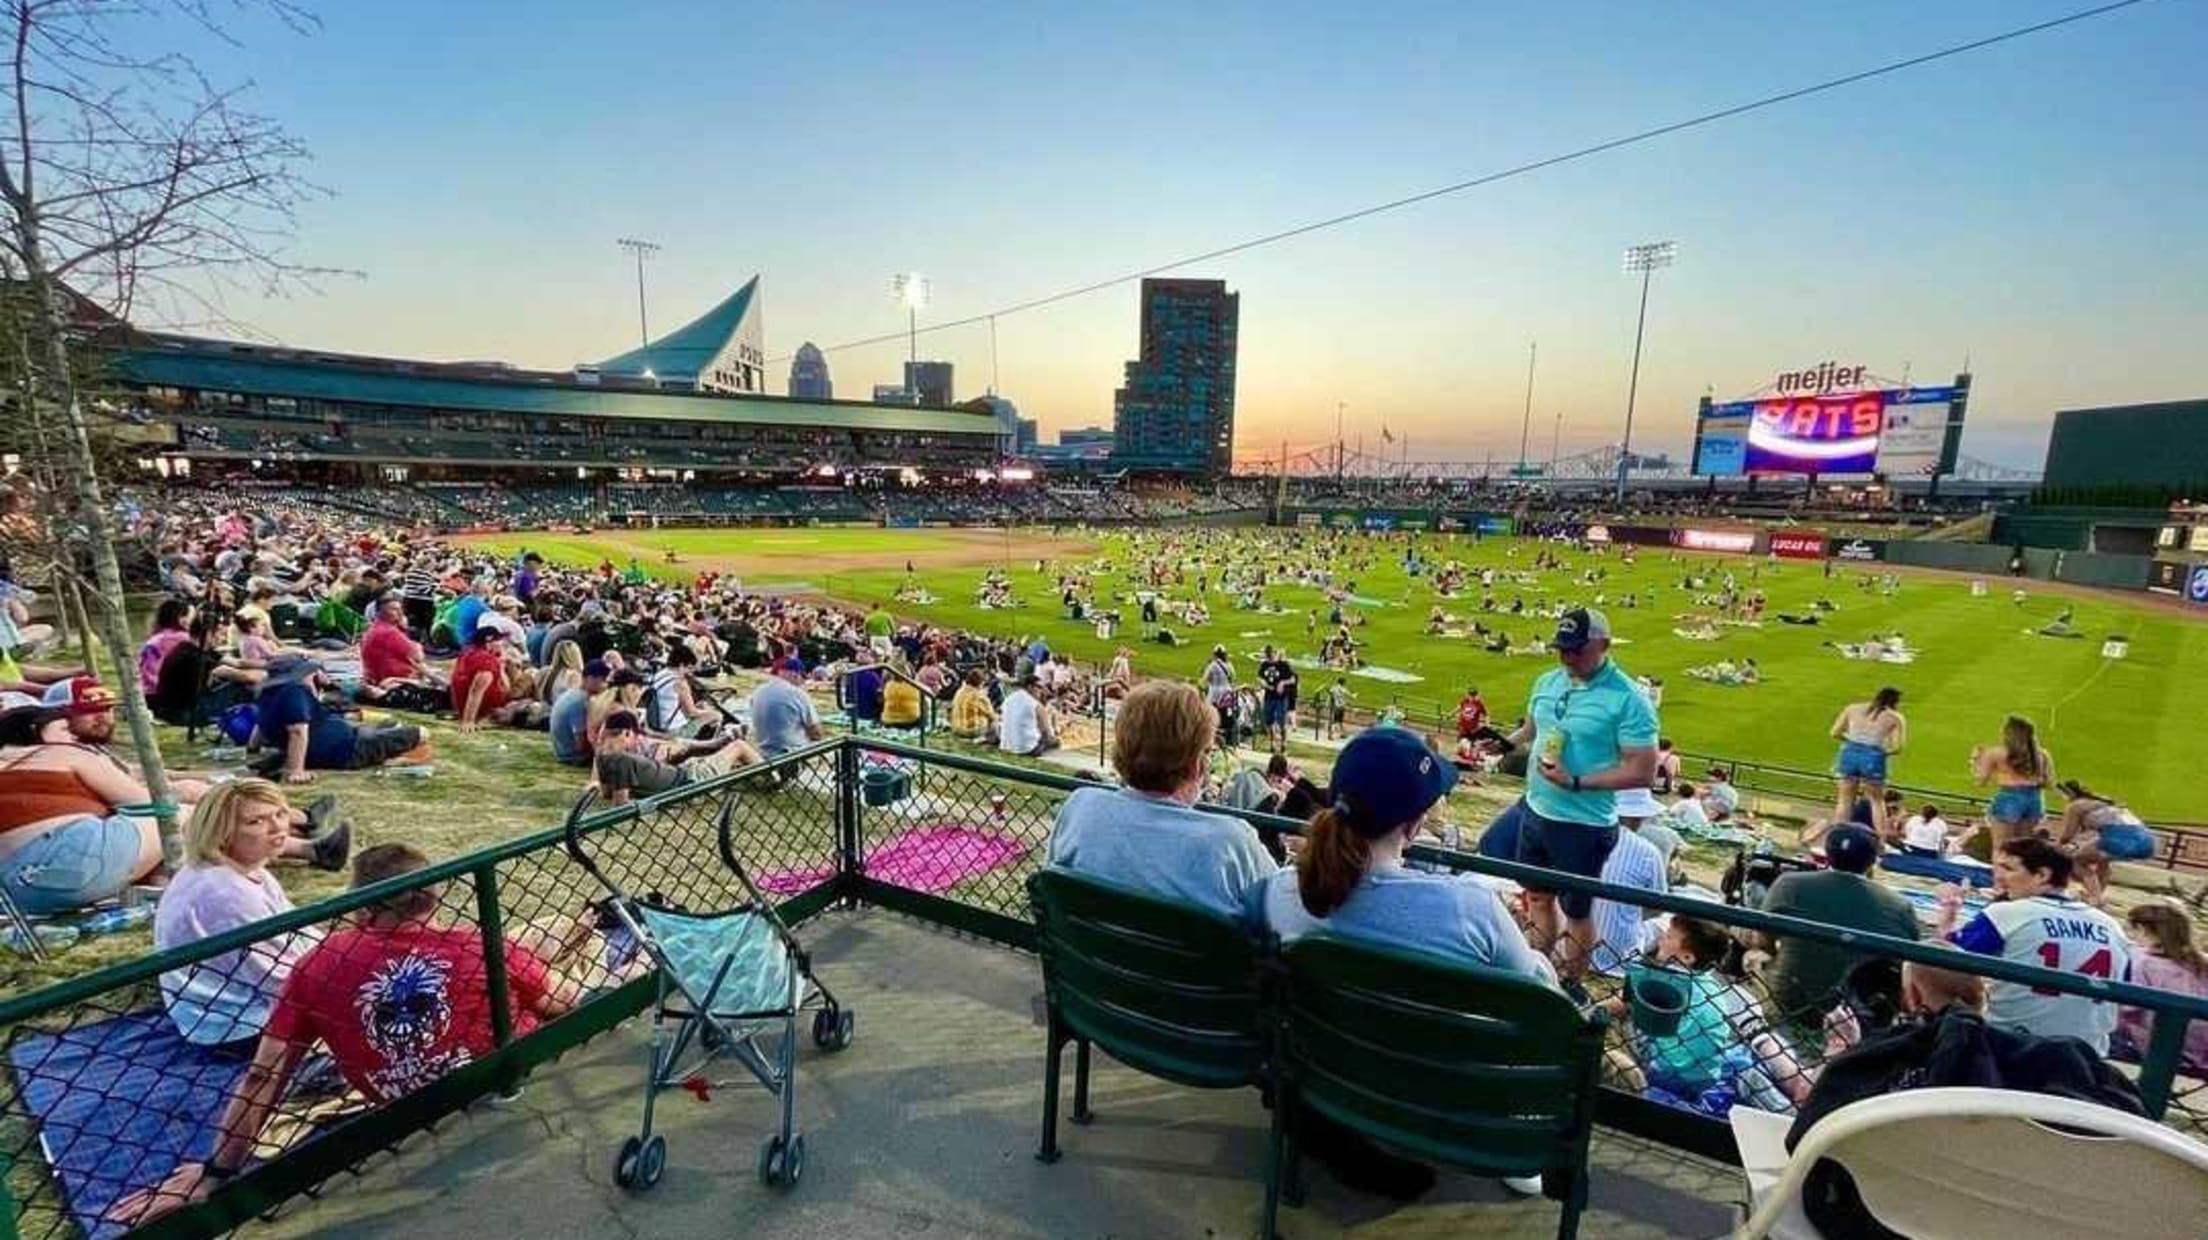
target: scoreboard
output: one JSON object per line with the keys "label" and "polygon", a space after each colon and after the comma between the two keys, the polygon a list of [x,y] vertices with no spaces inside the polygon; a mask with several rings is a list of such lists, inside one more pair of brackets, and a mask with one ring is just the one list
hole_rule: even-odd
{"label": "scoreboard", "polygon": [[1723,403],[1704,400],[1698,412],[1693,471],[1697,476],[1790,475],[1911,477],[1928,478],[1953,473],[1968,394],[1969,376],[1963,374],[1952,386],[1891,388],[1769,396]]}

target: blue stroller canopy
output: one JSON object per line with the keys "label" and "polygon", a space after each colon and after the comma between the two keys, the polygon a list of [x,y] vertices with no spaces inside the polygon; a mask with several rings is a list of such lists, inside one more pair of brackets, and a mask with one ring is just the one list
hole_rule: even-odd
{"label": "blue stroller canopy", "polygon": [[702,916],[638,905],[635,914],[654,940],[674,983],[697,1003],[704,1001],[725,961],[731,961],[711,1004],[715,1016],[778,1013],[791,1007],[791,961],[782,941],[766,917],[752,909]]}

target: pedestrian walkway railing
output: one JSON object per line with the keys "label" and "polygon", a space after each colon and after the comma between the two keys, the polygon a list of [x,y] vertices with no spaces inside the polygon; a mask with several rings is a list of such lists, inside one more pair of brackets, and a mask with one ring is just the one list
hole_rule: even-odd
{"label": "pedestrian walkway railing", "polygon": [[[491,1037],[476,1056],[374,1106],[338,1087],[297,1085],[276,1104],[245,1173],[143,1228],[146,1235],[217,1235],[302,1193],[342,1191],[343,1175],[468,1105],[521,1088],[530,1073],[645,1009],[653,983],[630,943],[590,915],[602,893],[547,830],[191,945],[120,965],[0,1003],[0,1155],[6,1156],[4,1221],[18,1237],[112,1236],[126,1229],[103,1221],[119,1198],[159,1185],[178,1163],[205,1157],[245,1059],[184,1044],[161,986],[245,984],[303,947],[297,936],[338,932],[401,892],[434,890],[437,924],[476,934]],[[736,848],[755,880],[794,922],[834,905],[879,907],[1020,949],[1036,935],[1024,880],[1044,863],[1050,824],[1079,779],[873,738],[840,738],[719,780],[594,814],[582,824],[598,864],[638,896],[703,911],[738,903],[741,887],[717,859],[714,825],[720,807],[737,797]],[[1689,898],[1635,890],[1439,848],[1415,847],[1410,862],[1491,883],[1522,882],[1596,897],[1597,924],[1628,928],[1622,948],[1595,946],[1589,1000],[1622,1000],[1609,1051],[1600,1120],[1680,1148],[1728,1159],[1732,1148],[1719,1114],[1735,1100],[1786,1107],[1804,1094],[1826,1051],[1775,1009],[1758,973],[1699,975],[1651,969],[1637,911],[1618,921],[1606,906],[1698,919],[1726,932],[1837,949],[1856,959],[1849,988],[1823,997],[1868,1029],[1890,1018],[1895,993],[1873,975],[1913,961],[2103,1006],[2153,1022],[2121,1069],[2149,1113],[2197,1134],[2208,1127],[2208,1094],[2190,1025],[2208,1019],[2208,1000],[2145,988],[2092,972],[2066,973]],[[570,1012],[539,1022],[527,1010],[532,985],[509,976],[520,951],[544,959],[584,997]],[[392,1038],[418,1033],[402,992],[358,1013]],[[1258,829],[1293,837],[1301,824],[1242,812]],[[1639,980],[1630,1004],[1607,974],[1622,970]],[[865,778],[890,768],[898,780]]]}

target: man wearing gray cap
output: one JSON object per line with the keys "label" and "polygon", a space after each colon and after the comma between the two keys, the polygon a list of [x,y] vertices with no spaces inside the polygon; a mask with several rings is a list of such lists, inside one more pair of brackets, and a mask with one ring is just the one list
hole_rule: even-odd
{"label": "man wearing gray cap", "polygon": [[[1617,792],[1650,787],[1654,781],[1658,722],[1649,700],[1609,657],[1611,630],[1603,613],[1579,607],[1560,615],[1551,644],[1560,664],[1539,676],[1532,689],[1525,719],[1510,739],[1513,747],[1533,744],[1516,860],[1524,863],[1597,879],[1618,837]],[[1553,949],[1560,976],[1571,980],[1583,971],[1595,937],[1592,895],[1577,892],[1545,893],[1527,890],[1534,945]]]}

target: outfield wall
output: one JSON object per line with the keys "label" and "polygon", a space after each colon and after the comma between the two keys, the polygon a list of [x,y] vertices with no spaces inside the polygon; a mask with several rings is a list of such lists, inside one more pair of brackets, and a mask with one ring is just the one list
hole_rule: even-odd
{"label": "outfield wall", "polygon": [[[1710,523],[1657,526],[1570,522],[1522,522],[1494,512],[1396,508],[1352,509],[1302,507],[1285,509],[1278,524],[1297,527],[1378,532],[1460,532],[1582,539],[1593,542],[1670,548],[1720,554],[1765,555],[1804,560],[1833,559],[1852,564],[1880,562],[1997,577],[2008,577],[2014,548],[2007,544],[1843,537],[1812,528],[1771,528]],[[2067,549],[2024,548],[2022,577],[2107,589],[2146,591],[2154,568],[2153,556]]]}

